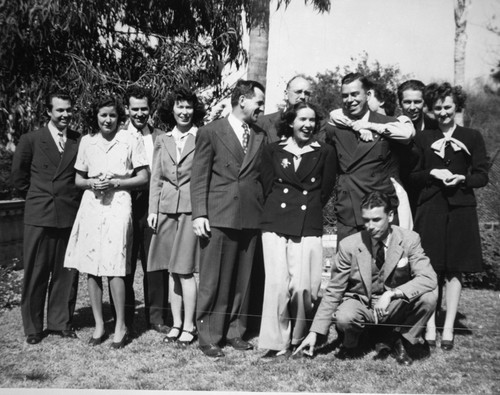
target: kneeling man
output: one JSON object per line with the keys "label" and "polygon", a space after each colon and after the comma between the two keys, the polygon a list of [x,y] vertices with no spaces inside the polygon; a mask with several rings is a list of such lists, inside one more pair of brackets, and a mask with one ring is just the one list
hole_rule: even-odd
{"label": "kneeling man", "polygon": [[408,365],[413,361],[408,354],[406,348],[419,342],[421,333],[436,306],[437,296],[433,291],[437,286],[437,276],[422,248],[418,234],[391,224],[394,214],[387,195],[379,192],[374,192],[365,196],[361,204],[362,216],[366,230],[357,233],[346,238],[340,242],[332,274],[308,335],[296,352],[303,352],[312,356],[318,335],[327,335],[333,318],[338,331],[343,332],[343,344],[336,356],[341,359],[352,358],[358,355],[358,340],[366,324],[381,324],[395,327],[392,333],[395,342],[377,343],[377,358],[385,358],[391,351],[389,344],[394,345],[393,354],[399,364]]}

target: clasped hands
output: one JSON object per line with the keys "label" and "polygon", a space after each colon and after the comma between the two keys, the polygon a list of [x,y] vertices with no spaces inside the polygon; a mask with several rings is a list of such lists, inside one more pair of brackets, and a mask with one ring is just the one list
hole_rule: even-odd
{"label": "clasped hands", "polygon": [[454,174],[450,171],[447,169],[434,169],[430,171],[430,175],[437,179],[442,181],[445,186],[454,186],[460,183],[465,181],[465,176],[460,174]]}
{"label": "clasped hands", "polygon": [[114,178],[111,178],[111,175],[104,175],[102,174],[97,177],[89,179],[89,185],[92,190],[99,192],[106,192],[107,190],[117,188],[120,184],[118,180]]}

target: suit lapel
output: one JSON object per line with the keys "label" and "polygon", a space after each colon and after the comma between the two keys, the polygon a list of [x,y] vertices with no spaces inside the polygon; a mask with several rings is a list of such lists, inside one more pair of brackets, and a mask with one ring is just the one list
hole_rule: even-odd
{"label": "suit lapel", "polygon": [[264,137],[264,133],[257,133],[252,126],[251,129],[249,143],[247,152],[244,157],[242,165],[240,170],[240,174],[245,170],[252,161],[259,149],[259,148],[263,141]]}
{"label": "suit lapel", "polygon": [[42,149],[44,153],[50,160],[55,166],[59,166],[60,161],[61,157],[60,153],[52,136],[47,126],[39,131],[41,134],[40,141]]}
{"label": "suit lapel", "polygon": [[299,180],[302,181],[312,172],[318,163],[321,154],[318,148],[314,148],[314,151],[305,153],[302,157],[302,159],[296,172],[296,174]]}
{"label": "suit lapel", "polygon": [[56,177],[66,169],[73,161],[77,154],[78,144],[78,140],[79,134],[76,132],[68,130],[67,133],[67,137],[65,145],[63,154],[58,167],[55,177]]}
{"label": "suit lapel", "polygon": [[223,123],[223,127],[219,130],[214,131],[222,143],[235,158],[239,162],[237,163],[242,163],[244,158],[244,152],[242,147],[237,137],[228,120],[224,118]]}
{"label": "suit lapel", "polygon": [[391,273],[392,273],[397,265],[403,254],[403,249],[401,235],[393,228],[391,236],[389,245],[387,250],[383,273],[384,275],[384,284]]}
{"label": "suit lapel", "polygon": [[183,161],[190,153],[194,151],[195,147],[195,137],[191,134],[190,134],[185,138],[187,139],[183,148],[179,162],[179,163]]}
{"label": "suit lapel", "polygon": [[[364,142],[359,140],[353,154],[351,162],[348,168],[354,167],[363,157],[367,155],[379,141],[381,137],[378,133],[372,133],[374,140],[369,142]],[[370,110],[368,122],[375,122],[376,118]],[[355,132],[351,130],[352,133],[355,134]]]}
{"label": "suit lapel", "polygon": [[174,138],[171,133],[167,133],[167,137],[166,139],[162,139],[161,141],[164,145],[169,155],[174,163],[177,163],[177,150]]}
{"label": "suit lapel", "polygon": [[361,232],[362,242],[358,247],[357,260],[360,276],[365,286],[368,297],[371,297],[372,283],[372,268],[371,239],[366,231]]}
{"label": "suit lapel", "polygon": [[299,185],[300,181],[298,178],[294,168],[293,158],[293,154],[283,149],[285,147],[280,144],[278,154],[280,162],[281,169],[288,179],[292,180]]}

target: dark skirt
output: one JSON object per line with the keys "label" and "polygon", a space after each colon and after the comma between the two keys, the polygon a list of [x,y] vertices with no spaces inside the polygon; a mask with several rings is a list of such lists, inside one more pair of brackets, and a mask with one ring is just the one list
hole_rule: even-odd
{"label": "dark skirt", "polygon": [[451,206],[441,191],[427,201],[418,206],[416,214],[414,229],[420,234],[424,251],[429,258],[434,269],[439,274],[444,274],[456,272],[476,272],[483,271],[483,264],[478,220],[476,206]]}

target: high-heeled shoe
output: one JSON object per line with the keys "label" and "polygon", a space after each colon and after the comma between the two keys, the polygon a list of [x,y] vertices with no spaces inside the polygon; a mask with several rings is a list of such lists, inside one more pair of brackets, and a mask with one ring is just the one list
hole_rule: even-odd
{"label": "high-heeled shoe", "polygon": [[101,337],[97,338],[91,337],[89,340],[88,344],[91,346],[97,346],[101,344],[106,340],[107,336],[107,335],[105,332]]}
{"label": "high-heeled shoe", "polygon": [[452,340],[441,340],[441,349],[445,350],[446,351],[451,351],[454,347],[454,338],[450,339]]}
{"label": "high-heeled shoe", "polygon": [[110,346],[111,348],[115,349],[119,349],[124,347],[127,343],[129,339],[128,332],[128,330],[126,330],[125,334],[119,342],[112,342]]}
{"label": "high-heeled shoe", "polygon": [[[180,327],[177,327],[173,326],[168,334],[164,337],[163,342],[166,343],[173,343],[177,341],[177,340],[180,336],[182,331]],[[178,333],[176,336],[170,335],[170,332],[175,329],[179,332]]]}
{"label": "high-heeled shoe", "polygon": [[192,336],[190,340],[181,340],[177,339],[177,343],[178,343],[183,346],[187,346],[191,344],[195,341],[197,340],[198,334],[198,333],[195,327],[193,330],[189,331],[183,330],[182,333],[186,333]]}

